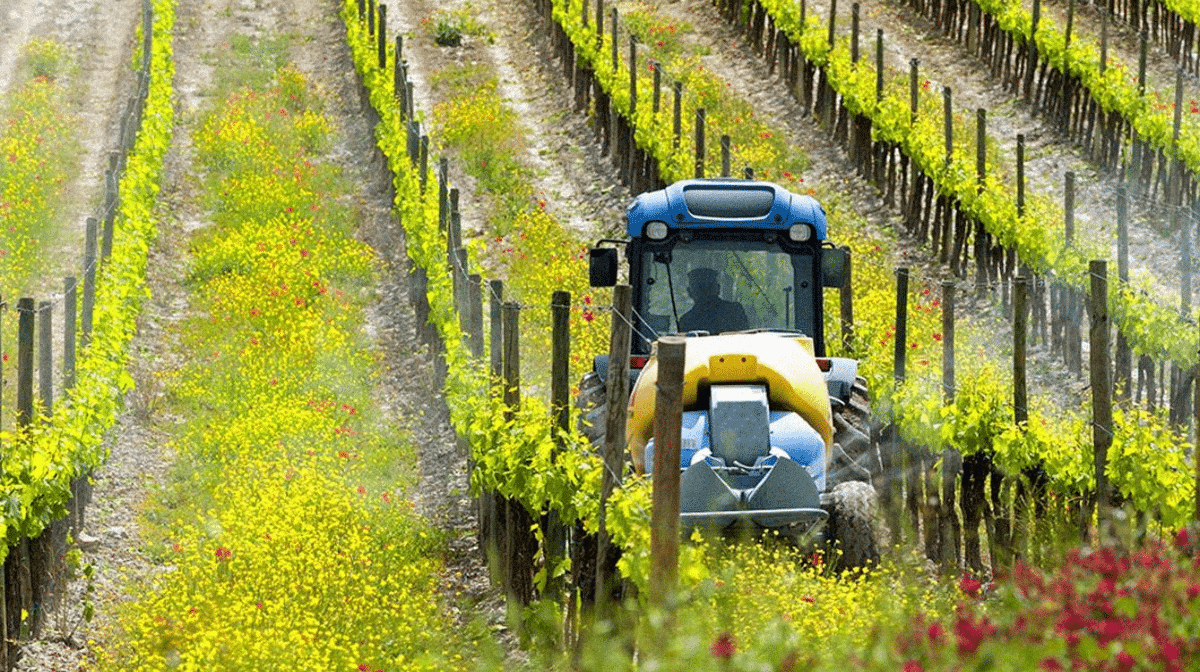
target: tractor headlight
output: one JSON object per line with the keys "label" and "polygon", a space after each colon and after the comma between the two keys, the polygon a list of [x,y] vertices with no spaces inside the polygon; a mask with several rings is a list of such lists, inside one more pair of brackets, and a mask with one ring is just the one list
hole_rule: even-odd
{"label": "tractor headlight", "polygon": [[811,239],[813,235],[813,228],[806,224],[798,223],[791,226],[788,231],[789,239],[794,242],[805,242]]}
{"label": "tractor headlight", "polygon": [[665,222],[659,221],[652,221],[647,223],[644,230],[646,236],[652,240],[662,240],[666,238],[668,234],[668,228]]}

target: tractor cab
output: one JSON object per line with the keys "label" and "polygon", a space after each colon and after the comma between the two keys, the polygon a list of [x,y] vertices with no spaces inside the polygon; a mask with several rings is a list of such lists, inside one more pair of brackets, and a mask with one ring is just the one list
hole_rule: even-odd
{"label": "tractor cab", "polygon": [[848,253],[826,242],[826,216],[820,204],[810,196],[795,194],[770,182],[730,179],[695,179],[678,182],[665,189],[639,195],[627,211],[627,240],[602,240],[590,253],[590,277],[592,286],[613,286],[618,281],[618,247],[623,247],[633,293],[634,336],[632,348],[634,355],[648,355],[652,343],[661,335],[754,330],[797,331],[813,339],[816,356],[825,355],[822,290],[826,287],[842,286]]}

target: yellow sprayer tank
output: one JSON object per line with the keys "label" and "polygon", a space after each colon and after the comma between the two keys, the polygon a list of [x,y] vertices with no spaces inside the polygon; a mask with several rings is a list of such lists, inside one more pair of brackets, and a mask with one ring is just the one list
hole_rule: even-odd
{"label": "yellow sprayer tank", "polygon": [[[833,427],[827,383],[814,357],[812,339],[802,336],[783,335],[776,333],[729,333],[721,335],[687,338],[682,404],[685,411],[704,408],[711,385],[728,384],[754,384],[767,386],[770,409],[795,412],[810,424],[824,439],[827,465],[832,452]],[[630,397],[627,427],[627,445],[637,473],[645,473],[644,448],[653,436],[657,373],[657,358],[653,355],[641,373]]]}

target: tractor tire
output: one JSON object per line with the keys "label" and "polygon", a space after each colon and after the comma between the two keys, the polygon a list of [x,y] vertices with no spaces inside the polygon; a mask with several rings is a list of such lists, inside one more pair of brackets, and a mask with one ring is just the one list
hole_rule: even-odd
{"label": "tractor tire", "polygon": [[876,495],[874,488],[860,481],[849,481],[836,486],[832,491],[832,502],[824,507],[829,516],[826,526],[826,533],[828,557],[833,558],[835,568],[844,571],[862,570],[879,565],[880,555],[878,541],[875,529]]}
{"label": "tractor tire", "polygon": [[834,429],[834,442],[833,457],[826,476],[826,486],[829,491],[841,484],[855,481],[873,485],[878,483],[883,473],[883,467],[878,445],[872,439],[871,414],[865,380],[859,376],[853,387],[849,401],[835,408],[833,415]]}

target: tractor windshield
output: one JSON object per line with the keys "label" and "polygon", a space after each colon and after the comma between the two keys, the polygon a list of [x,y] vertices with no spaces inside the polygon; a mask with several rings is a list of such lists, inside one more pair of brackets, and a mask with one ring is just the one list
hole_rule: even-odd
{"label": "tractor windshield", "polygon": [[777,245],[762,241],[700,240],[685,241],[679,240],[672,245],[642,250],[637,281],[642,323],[658,335],[677,332],[704,331],[712,333],[758,328],[797,329],[807,332],[811,321],[796,316],[797,299],[795,292],[799,268],[803,265],[811,279],[812,258],[808,255],[792,255]]}

